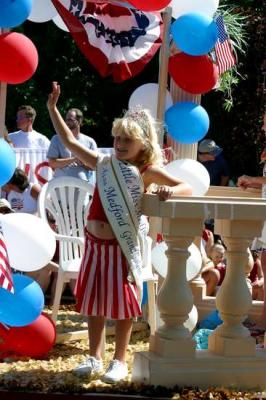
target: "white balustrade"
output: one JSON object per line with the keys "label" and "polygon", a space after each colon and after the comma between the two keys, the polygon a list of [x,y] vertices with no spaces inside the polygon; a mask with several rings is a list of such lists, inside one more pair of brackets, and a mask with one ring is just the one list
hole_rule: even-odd
{"label": "white balustrade", "polygon": [[[163,324],[150,339],[149,351],[135,354],[132,381],[166,386],[170,387],[176,385],[207,387],[212,386],[238,387],[242,389],[256,388],[262,390],[266,390],[266,350],[256,348],[255,339],[250,336],[249,332],[242,324],[248,313],[252,303],[246,281],[245,268],[248,256],[247,249],[251,238],[260,235],[262,222],[266,217],[266,203],[264,199],[241,197],[240,190],[233,190],[233,197],[229,197],[231,191],[227,191],[227,197],[214,196],[177,198],[162,202],[155,195],[145,194],[143,202],[143,211],[146,215],[162,218],[162,232],[168,247],[168,273],[158,295],[158,307]],[[228,263],[226,276],[216,298],[216,306],[224,322],[210,336],[208,350],[195,350],[195,345],[190,333],[183,325],[193,304],[193,298],[191,288],[186,280],[186,260],[188,256],[187,248],[196,236],[200,236],[204,219],[208,218],[214,218],[219,226],[218,230],[222,235],[228,247],[227,256]],[[196,285],[201,286],[201,281],[197,280]]]}

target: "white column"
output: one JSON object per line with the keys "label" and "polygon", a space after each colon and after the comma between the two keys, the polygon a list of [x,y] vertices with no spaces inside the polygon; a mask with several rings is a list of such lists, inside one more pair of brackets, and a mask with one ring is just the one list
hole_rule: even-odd
{"label": "white column", "polygon": [[246,319],[248,312],[252,305],[252,301],[251,294],[247,285],[245,270],[249,255],[247,249],[250,243],[250,235],[252,235],[252,224],[256,233],[258,222],[248,221],[243,221],[227,220],[220,224],[225,242],[227,246],[226,256],[227,260],[226,274],[223,283],[216,296],[216,303],[220,316],[224,323],[219,326],[209,338],[209,350],[217,354],[229,356],[247,356],[255,354],[255,341],[250,336],[249,330],[243,326],[242,322]]}
{"label": "white column", "polygon": [[186,262],[189,255],[188,248],[191,244],[194,238],[195,233],[200,231],[202,222],[200,218],[193,221],[185,218],[182,222],[182,225],[176,224],[176,220],[166,218],[163,222],[163,231],[164,239],[168,247],[166,254],[168,258],[168,270],[167,275],[160,289],[157,300],[157,306],[160,313],[160,317],[164,323],[156,332],[154,337],[150,340],[150,350],[164,357],[177,357],[181,356],[192,357],[195,353],[195,345],[190,332],[183,324],[188,319],[188,315],[192,308],[193,304],[193,297],[191,289],[186,277]]}

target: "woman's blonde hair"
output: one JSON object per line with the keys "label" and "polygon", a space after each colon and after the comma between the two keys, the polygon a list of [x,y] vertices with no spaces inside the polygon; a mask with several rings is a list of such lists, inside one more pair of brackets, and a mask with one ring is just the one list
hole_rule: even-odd
{"label": "woman's blonde hair", "polygon": [[141,142],[144,146],[144,150],[142,151],[138,160],[138,166],[142,166],[148,164],[157,164],[162,165],[164,161],[163,154],[158,142],[157,129],[157,125],[159,125],[150,114],[149,110],[145,109],[135,108],[136,109],[131,109],[125,112],[121,118],[116,118],[113,123],[112,130],[112,134],[114,137],[118,135],[124,135],[131,138],[142,141]]}

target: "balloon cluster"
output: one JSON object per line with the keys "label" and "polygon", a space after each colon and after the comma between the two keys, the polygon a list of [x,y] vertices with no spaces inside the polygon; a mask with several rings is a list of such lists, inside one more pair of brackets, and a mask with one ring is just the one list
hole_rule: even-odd
{"label": "balloon cluster", "polygon": [[[20,273],[17,273],[12,276],[14,293],[1,286],[0,289],[0,359],[6,355],[13,354],[34,357],[44,356],[50,349],[54,343],[55,337],[55,327],[48,317],[41,315],[44,305],[44,296],[41,288],[33,279]],[[0,221],[1,231],[7,250],[7,255],[8,261],[13,270],[24,272],[34,271],[42,268],[50,261],[54,254],[56,245],[54,232],[50,228],[45,222],[36,216],[30,214],[20,213],[13,213],[9,214],[0,214]],[[4,139],[0,139],[0,186],[5,185],[9,181],[13,174],[16,166],[16,158],[14,150]]]}
{"label": "balloon cluster", "polygon": [[[160,10],[170,5],[172,9],[172,14],[175,20],[171,26],[171,34],[173,39],[173,43],[172,47],[176,49],[170,57],[169,62],[169,73],[171,77],[180,88],[188,93],[195,95],[203,94],[211,90],[216,86],[219,75],[217,66],[210,57],[208,53],[213,49],[218,38],[218,30],[215,22],[213,16],[218,7],[219,0],[207,0],[203,1],[193,0],[146,0],[145,2],[141,0],[130,0],[129,2],[135,7],[144,11],[155,11]],[[209,116],[202,106],[193,102],[179,102],[174,105],[170,94],[167,90],[165,105],[165,120],[166,128],[170,136],[175,140],[181,143],[190,144],[198,142],[207,134],[209,127]],[[158,84],[152,83],[148,83],[137,88],[132,94],[130,98],[128,107],[131,108],[138,106],[149,109],[153,117],[157,118]]]}
{"label": "balloon cluster", "polygon": [[[31,40],[23,34],[15,32],[9,32],[0,34],[0,52],[3,60],[0,64],[0,81],[12,84],[16,84],[21,83],[29,79],[35,73],[38,63],[38,54],[35,46]],[[1,4],[0,29],[12,28],[17,26],[24,22],[28,17],[32,8],[33,0],[2,0]]]}
{"label": "balloon cluster", "polygon": [[[51,348],[55,341],[55,328],[53,323],[47,316],[41,315],[44,305],[44,296],[41,288],[33,279],[25,275],[16,273],[12,277],[14,290],[14,294],[3,287],[0,287],[0,358],[14,355],[18,356],[41,357],[45,355]],[[34,215],[21,213],[14,213],[5,215],[0,214],[0,223],[5,244],[7,248],[8,258],[9,263],[13,269],[23,272],[38,270],[46,265],[51,259],[55,251],[55,237],[53,232],[45,222]],[[4,139],[0,139],[0,187],[8,182],[13,175],[16,165],[16,158],[14,150]]]}
{"label": "balloon cluster", "polygon": [[[0,35],[0,52],[4,61],[0,63],[0,81],[10,84],[18,84],[26,81],[32,77],[36,70],[38,65],[38,53],[34,44],[30,39],[23,34],[16,32],[3,32]],[[0,30],[8,29],[16,27],[20,25],[27,19],[33,22],[41,23],[51,20],[62,30],[68,31],[68,29],[59,15],[51,0],[44,1],[42,0],[2,0],[1,4],[0,25]]]}
{"label": "balloon cluster", "polygon": [[[172,46],[175,50],[169,60],[169,73],[171,77],[180,88],[188,93],[195,95],[203,94],[211,90],[216,86],[218,78],[218,69],[216,65],[208,54],[214,47],[218,38],[218,31],[216,23],[213,16],[218,7],[218,0],[208,0],[200,2],[197,0],[172,0],[171,5],[175,20],[170,29],[173,40]],[[168,133],[175,140],[181,143],[190,144],[200,141],[207,134],[209,127],[209,118],[207,113],[204,108],[196,103],[188,102],[179,102],[166,111],[165,118]]]}
{"label": "balloon cluster", "polygon": [[[54,343],[55,337],[55,329],[53,323],[45,316],[41,316],[44,305],[44,295],[42,290],[38,283],[26,275],[20,273],[16,273],[12,275],[14,293],[0,286],[0,357],[7,353],[32,357],[36,357],[43,356],[51,347]],[[11,213],[13,214],[0,215],[0,220],[4,241],[7,248],[8,259],[11,267],[17,271],[24,272],[34,271],[43,268],[51,259],[55,250],[55,238],[54,233],[44,221],[36,216],[30,214],[20,213]],[[35,342],[30,346],[29,338],[35,335]],[[17,337],[18,344],[12,340]],[[50,348],[47,349],[48,344],[50,342]]]}

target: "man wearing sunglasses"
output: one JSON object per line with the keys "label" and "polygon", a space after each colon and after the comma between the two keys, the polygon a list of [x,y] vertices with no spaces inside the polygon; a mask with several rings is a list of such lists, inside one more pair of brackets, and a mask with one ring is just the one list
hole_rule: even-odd
{"label": "man wearing sunglasses", "polygon": [[33,125],[36,117],[36,112],[34,108],[29,105],[21,105],[18,109],[16,117],[16,120],[18,131],[9,134],[9,138],[13,144],[14,147],[20,148],[43,149],[48,149],[50,142],[48,138],[42,134],[33,129]]}
{"label": "man wearing sunglasses", "polygon": [[[94,183],[94,173],[71,153],[65,146],[58,135],[54,135],[51,140],[47,155],[50,167],[54,168],[54,177],[65,176],[71,176],[80,178]],[[67,125],[72,132],[74,136],[81,144],[85,145],[88,149],[96,150],[97,148],[96,142],[90,137],[84,134],[80,131],[83,121],[83,115],[82,111],[76,108],[72,108],[67,111],[65,119]]]}

